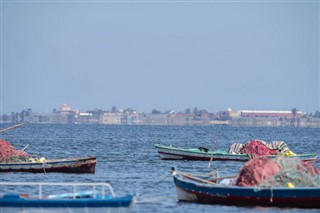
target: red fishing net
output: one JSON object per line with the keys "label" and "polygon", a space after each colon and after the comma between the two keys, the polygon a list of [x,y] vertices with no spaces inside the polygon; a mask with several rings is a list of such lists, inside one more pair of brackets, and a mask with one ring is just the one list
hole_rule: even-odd
{"label": "red fishing net", "polygon": [[256,158],[247,162],[246,162],[240,171],[239,175],[236,182],[236,185],[241,186],[255,186],[274,175],[280,171],[280,167],[277,163],[277,162],[271,159],[265,158]]}
{"label": "red fishing net", "polygon": [[25,151],[21,150],[17,150],[8,142],[0,139],[0,162],[12,162],[23,161],[27,161],[28,159],[28,155]]}
{"label": "red fishing net", "polygon": [[271,155],[275,155],[279,153],[277,150],[273,150],[268,148],[266,145],[266,144],[259,140],[251,140],[247,142],[244,147],[240,152],[242,154],[248,154],[252,156],[256,156]]}
{"label": "red fishing net", "polygon": [[314,164],[302,162],[301,160],[297,159],[293,159],[281,157],[274,159],[260,157],[251,160],[244,164],[238,176],[236,181],[236,185],[241,186],[249,186],[268,187],[266,188],[275,187],[288,187],[288,183],[292,186],[320,186],[320,171]]}

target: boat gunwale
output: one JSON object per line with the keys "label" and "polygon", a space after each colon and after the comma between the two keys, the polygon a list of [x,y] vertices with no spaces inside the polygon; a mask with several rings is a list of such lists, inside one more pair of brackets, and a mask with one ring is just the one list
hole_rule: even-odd
{"label": "boat gunwale", "polygon": [[43,162],[0,162],[0,166],[6,166],[8,165],[13,166],[24,165],[22,166],[32,165],[36,165],[51,164],[68,163],[77,163],[75,162],[82,163],[86,163],[91,162],[89,163],[94,163],[97,161],[96,158],[97,157],[87,157],[85,158],[68,158],[54,159],[50,159],[46,160]]}
{"label": "boat gunwale", "polygon": [[[173,172],[173,177],[181,182],[185,183],[187,182],[197,187],[203,187],[215,189],[226,189],[253,190],[256,192],[262,191],[265,190],[273,190],[271,191],[277,190],[282,191],[280,190],[292,191],[307,190],[305,189],[314,190],[319,189],[320,191],[320,186],[318,187],[293,187],[295,188],[281,187],[264,188],[260,187],[243,186],[229,185],[225,185],[218,183],[207,183],[205,179],[202,179],[205,181],[201,182],[200,180],[198,181],[194,179],[189,178],[180,173],[181,172],[177,173]],[[226,179],[232,179],[230,178],[224,178]],[[223,178],[219,178],[222,179],[224,179]]]}

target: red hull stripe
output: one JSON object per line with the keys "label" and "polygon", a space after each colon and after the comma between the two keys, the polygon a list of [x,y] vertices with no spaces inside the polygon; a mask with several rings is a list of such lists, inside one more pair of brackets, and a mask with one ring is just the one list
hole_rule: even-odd
{"label": "red hull stripe", "polygon": [[284,198],[274,197],[265,197],[253,196],[249,197],[244,195],[245,196],[235,196],[229,195],[228,197],[210,194],[199,193],[194,191],[190,191],[180,187],[176,185],[178,188],[188,194],[196,195],[197,199],[197,202],[201,203],[212,204],[236,205],[239,206],[273,206],[286,207],[309,208],[320,208],[319,198],[313,197],[315,198],[293,197]]}

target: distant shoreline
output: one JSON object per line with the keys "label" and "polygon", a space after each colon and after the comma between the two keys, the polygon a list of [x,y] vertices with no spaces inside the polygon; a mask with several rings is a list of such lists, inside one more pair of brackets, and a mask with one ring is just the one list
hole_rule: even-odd
{"label": "distant shoreline", "polygon": [[131,125],[219,125],[242,126],[266,126],[281,127],[285,126],[298,127],[320,127],[320,114],[318,110],[315,114],[308,114],[293,108],[291,111],[278,111],[266,110],[262,111],[254,110],[233,110],[229,108],[225,111],[221,111],[217,113],[210,113],[205,110],[199,110],[195,108],[192,112],[189,110],[183,113],[172,110],[168,111],[165,113],[155,110],[151,113],[140,113],[130,109],[123,110],[114,108],[110,111],[97,110],[84,112],[73,109],[67,105],[63,104],[60,110],[55,110],[51,113],[34,113],[31,109],[23,110],[19,113],[12,113],[9,115],[2,115],[0,119],[0,123],[20,123],[24,122],[37,123],[44,123],[81,124]]}

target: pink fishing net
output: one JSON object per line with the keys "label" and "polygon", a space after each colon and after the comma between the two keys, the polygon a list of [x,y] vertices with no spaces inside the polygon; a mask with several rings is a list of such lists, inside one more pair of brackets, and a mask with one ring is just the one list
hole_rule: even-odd
{"label": "pink fishing net", "polygon": [[277,163],[277,162],[271,159],[265,158],[256,158],[247,162],[246,162],[240,171],[239,175],[236,182],[236,185],[241,186],[255,186],[274,175],[280,171],[280,167]]}
{"label": "pink fishing net", "polygon": [[16,150],[9,142],[0,139],[0,162],[12,162],[23,161],[27,161],[28,159],[28,155],[25,151],[21,150]]}
{"label": "pink fishing net", "polygon": [[251,160],[244,164],[240,171],[236,181],[235,185],[242,186],[248,186],[271,187],[287,187],[289,183],[295,186],[320,186],[320,171],[314,164],[303,162],[298,159],[293,159],[281,157],[274,159],[260,157]]}
{"label": "pink fishing net", "polygon": [[277,155],[279,152],[277,150],[273,150],[268,148],[265,143],[259,140],[251,140],[247,142],[244,147],[240,152],[242,154],[247,154],[253,156],[274,155]]}

